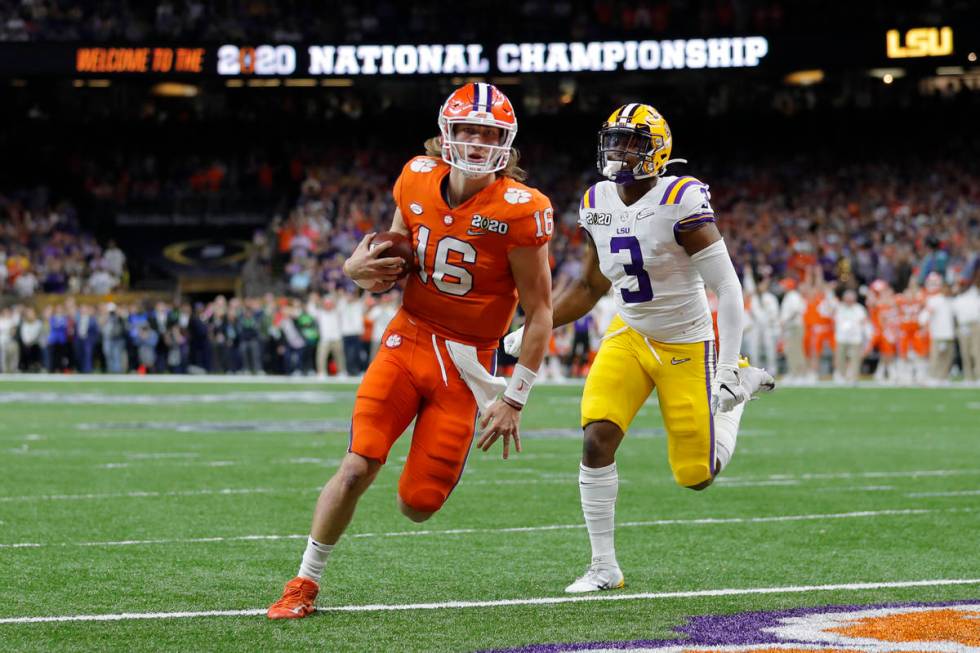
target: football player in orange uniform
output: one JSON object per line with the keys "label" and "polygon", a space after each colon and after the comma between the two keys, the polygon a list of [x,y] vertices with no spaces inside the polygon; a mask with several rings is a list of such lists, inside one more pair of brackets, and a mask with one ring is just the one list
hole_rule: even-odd
{"label": "football player in orange uniform", "polygon": [[890,285],[886,281],[879,279],[871,282],[867,305],[874,332],[870,346],[879,353],[879,362],[875,370],[874,379],[880,382],[888,381],[893,383],[897,381],[895,365],[895,357],[897,350],[898,336],[900,328],[900,316],[894,293]]}
{"label": "football player in orange uniform", "polygon": [[[415,420],[411,447],[399,482],[398,505],[412,521],[423,522],[441,508],[460,478],[474,435],[478,410],[482,432],[477,446],[485,450],[502,437],[504,459],[509,456],[511,443],[520,452],[519,419],[547,347],[552,327],[551,282],[547,245],[555,224],[549,198],[520,182],[526,175],[516,166],[518,155],[511,147],[517,132],[516,116],[508,98],[491,84],[475,83],[456,89],[442,106],[438,119],[441,135],[426,142],[426,156],[415,157],[406,164],[392,191],[396,205],[391,230],[411,236],[419,264],[406,283],[403,305],[384,334],[381,348],[366,373],[356,395],[348,454],[320,495],[300,570],[268,613],[270,619],[304,617],[312,612],[326,558],[351,520],[358,499],[374,480],[396,439]],[[343,267],[347,275],[362,287],[376,293],[388,290],[401,272],[401,258],[383,255],[390,242],[371,247],[374,234],[366,235]],[[510,324],[519,300],[524,311],[526,342],[509,384],[493,376],[496,346]]]}

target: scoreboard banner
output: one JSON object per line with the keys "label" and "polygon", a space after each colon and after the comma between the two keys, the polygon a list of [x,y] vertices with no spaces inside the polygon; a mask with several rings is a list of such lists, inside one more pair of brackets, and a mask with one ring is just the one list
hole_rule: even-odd
{"label": "scoreboard banner", "polygon": [[871,66],[897,62],[964,60],[976,42],[972,35],[951,26],[884,29],[872,36],[818,36],[769,38],[757,35],[662,39],[559,42],[411,44],[296,44],[292,43],[151,44],[0,43],[0,77],[35,76],[118,77],[310,78],[409,77],[423,75],[499,75],[632,72],[671,70],[740,69],[787,70],[803,67],[848,66]]}

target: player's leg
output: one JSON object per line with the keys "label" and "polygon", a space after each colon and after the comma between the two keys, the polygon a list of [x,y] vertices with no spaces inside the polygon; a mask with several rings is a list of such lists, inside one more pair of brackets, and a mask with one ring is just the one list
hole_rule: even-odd
{"label": "player's leg", "polygon": [[[472,392],[462,379],[451,361],[443,339],[435,338],[435,350],[430,343],[420,343],[413,366],[431,368],[421,376],[430,382],[414,427],[411,447],[399,481],[398,502],[399,508],[404,515],[415,522],[422,522],[428,519],[443,506],[461,477],[476,430],[477,404]],[[493,374],[495,366],[495,353],[492,349],[478,352],[479,362]]]}
{"label": "player's leg", "polygon": [[402,351],[385,350],[371,365],[359,387],[353,413],[349,451],[338,470],[321,491],[314,513],[310,534],[297,576],[286,585],[282,598],[269,608],[268,615],[272,619],[304,617],[314,611],[313,603],[319,589],[319,581],[332,549],[351,521],[358,500],[371,484],[386,459],[391,447],[418,412],[419,397],[405,363],[412,345],[406,342]]}
{"label": "player's leg", "polygon": [[[657,343],[656,347],[673,360],[691,359],[684,364],[660,366],[655,377],[661,409],[667,431],[669,461],[675,480],[679,485],[694,490],[705,490],[728,464],[734,454],[739,426],[745,402],[726,412],[711,413],[711,384],[715,373],[716,355],[713,341],[689,344],[669,344]],[[740,363],[739,375],[742,386],[750,396],[774,389],[773,378],[763,369],[751,367],[743,359]]]}
{"label": "player's leg", "polygon": [[625,584],[616,558],[614,540],[615,506],[618,494],[618,474],[615,462],[615,453],[635,415],[648,397],[654,386],[643,358],[653,357],[646,349],[641,336],[630,329],[611,335],[626,326],[618,316],[613,321],[590,369],[583,392],[581,421],[584,428],[583,454],[579,476],[580,497],[592,552],[590,564],[585,574],[566,588],[566,592],[577,593],[619,588]]}

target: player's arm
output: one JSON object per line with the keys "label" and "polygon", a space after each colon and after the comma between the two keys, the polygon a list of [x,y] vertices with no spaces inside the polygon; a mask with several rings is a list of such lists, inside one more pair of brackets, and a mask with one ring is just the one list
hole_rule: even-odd
{"label": "player's arm", "polygon": [[707,286],[718,296],[718,329],[719,333],[718,354],[718,368],[737,369],[742,336],[744,313],[742,287],[722,237],[716,225],[712,222],[707,222],[693,230],[677,232],[677,241],[691,258]]}
{"label": "player's arm", "polygon": [[[575,321],[588,313],[611,286],[611,282],[601,273],[597,250],[590,234],[586,230],[587,240],[587,247],[580,276],[563,287],[554,303],[552,315],[552,328],[557,328]],[[507,354],[517,357],[523,350],[523,344],[526,340],[526,331],[527,321],[524,326],[504,338],[504,349]]]}
{"label": "player's arm", "polygon": [[[401,275],[404,265],[400,257],[381,257],[382,253],[393,245],[391,241],[382,242],[372,247],[372,242],[377,234],[371,231],[365,235],[349,258],[343,263],[343,271],[360,287],[376,293],[390,289]],[[409,236],[409,230],[399,209],[396,207],[392,222],[391,230]]]}
{"label": "player's arm", "polygon": [[740,388],[737,370],[743,331],[744,306],[742,288],[721,234],[713,220],[699,223],[694,229],[677,229],[676,234],[677,241],[690,257],[706,285],[714,291],[718,299],[718,372],[712,394],[713,410],[727,411],[748,398]]}
{"label": "player's arm", "polygon": [[508,256],[513,277],[518,291],[520,303],[525,316],[524,329],[524,346],[517,363],[535,372],[539,368],[545,354],[553,325],[551,287],[551,276],[549,264],[547,244],[537,247],[512,248]]}
{"label": "player's arm", "polygon": [[609,290],[611,283],[602,273],[600,269],[597,249],[591,236],[586,230],[587,246],[583,261],[582,270],[579,278],[572,281],[560,292],[554,303],[552,322],[555,328],[573,322],[587,314]]}
{"label": "player's arm", "polygon": [[486,452],[498,438],[503,437],[503,458],[508,459],[510,440],[513,439],[516,451],[521,452],[519,430],[520,412],[526,403],[546,351],[552,328],[551,278],[547,245],[513,248],[508,254],[511,272],[517,288],[521,305],[525,315],[525,345],[506,389],[482,417],[480,423],[483,432],[476,446]]}

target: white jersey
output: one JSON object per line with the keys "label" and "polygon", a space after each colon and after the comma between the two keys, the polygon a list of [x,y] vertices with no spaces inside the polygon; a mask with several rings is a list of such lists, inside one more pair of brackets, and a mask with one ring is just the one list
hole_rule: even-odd
{"label": "white jersey", "polygon": [[714,339],[714,331],[701,276],[676,237],[677,233],[715,220],[709,201],[708,187],[692,177],[661,177],[651,190],[629,207],[623,204],[612,181],[601,181],[587,191],[580,206],[579,224],[588,231],[597,249],[601,272],[612,282],[618,311],[626,323],[649,338],[666,343],[692,343]]}

